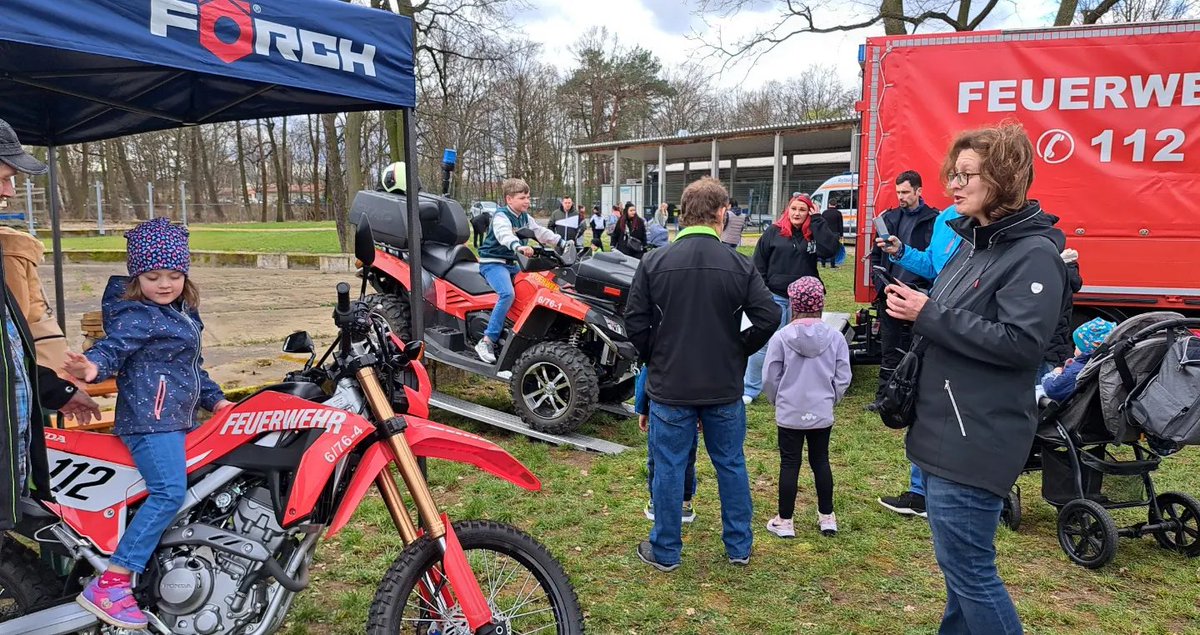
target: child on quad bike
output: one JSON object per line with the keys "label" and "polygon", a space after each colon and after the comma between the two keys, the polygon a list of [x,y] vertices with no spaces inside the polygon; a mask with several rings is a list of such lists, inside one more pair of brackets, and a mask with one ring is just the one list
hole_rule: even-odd
{"label": "child on quad bike", "polygon": [[480,273],[496,292],[498,297],[483,336],[475,347],[476,353],[483,362],[490,364],[496,363],[495,347],[503,329],[506,315],[514,300],[513,276],[521,269],[515,264],[517,251],[528,257],[533,255],[533,248],[523,245],[515,230],[526,228],[532,230],[536,239],[544,245],[554,247],[560,246],[563,241],[561,237],[551,230],[540,226],[528,213],[530,205],[530,188],[523,179],[510,178],[503,181],[501,187],[505,204],[495,212],[486,237],[479,251]]}

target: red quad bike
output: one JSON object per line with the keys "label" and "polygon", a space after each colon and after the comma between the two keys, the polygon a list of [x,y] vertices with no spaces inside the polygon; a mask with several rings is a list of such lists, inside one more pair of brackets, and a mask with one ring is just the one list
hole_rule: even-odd
{"label": "red quad bike", "polygon": [[[487,377],[509,381],[515,411],[535,430],[557,434],[570,433],[590,417],[599,403],[622,403],[634,394],[637,351],[627,337],[622,314],[638,261],[618,253],[599,253],[587,259],[576,259],[573,243],[561,254],[537,245],[534,257],[517,256],[521,271],[514,279],[514,298],[494,364],[483,363],[472,350],[485,329],[498,297],[480,273],[476,255],[464,244],[469,237],[467,215],[453,199],[421,193],[419,197],[422,243],[424,335],[430,358]],[[365,275],[379,294],[367,297],[404,338],[410,326],[408,235],[405,195],[378,191],[360,191],[356,196],[349,217],[353,224],[369,218],[379,241],[374,265]],[[520,229],[517,236],[528,241],[532,234]]]}
{"label": "red quad bike", "polygon": [[[487,521],[450,522],[438,509],[418,463],[420,456],[467,463],[533,492],[541,489],[538,479],[506,451],[480,437],[427,420],[430,383],[420,361],[421,343],[404,345],[366,301],[349,301],[349,286],[341,282],[334,317],[341,334],[319,363],[288,375],[287,381],[261,390],[187,434],[188,495],[187,500],[134,589],[140,604],[151,615],[150,630],[166,634],[260,634],[278,632],[296,595],[310,585],[310,567],[320,539],[335,536],[348,522],[374,483],[405,546],[384,575],[371,605],[366,633],[414,633],[423,635],[539,633],[578,634],[585,628],[577,597],[562,567],[543,546],[514,527]],[[73,599],[90,577],[105,569],[129,519],[146,495],[144,484],[122,442],[115,436],[53,428],[45,433],[56,503],[21,500],[24,516],[18,529],[0,545],[0,635],[122,632],[102,625]],[[356,230],[357,257],[369,268],[375,251],[366,222]],[[312,340],[301,331],[289,337],[284,350],[312,354]],[[417,513],[415,522],[390,468],[401,474]],[[63,574],[45,562],[67,563]],[[44,555],[40,559],[28,545],[37,544]]]}

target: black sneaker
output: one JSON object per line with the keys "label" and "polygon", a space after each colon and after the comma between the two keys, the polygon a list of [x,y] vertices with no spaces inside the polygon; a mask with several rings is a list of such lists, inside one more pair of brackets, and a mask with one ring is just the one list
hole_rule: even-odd
{"label": "black sneaker", "polygon": [[648,541],[642,541],[637,547],[636,552],[639,559],[643,562],[663,572],[670,572],[676,570],[680,565],[680,563],[665,565],[655,561],[651,543]]}
{"label": "black sneaker", "polygon": [[877,499],[880,504],[886,508],[901,515],[915,515],[923,518],[927,518],[925,499],[923,495],[916,494],[911,491],[907,491],[900,495],[895,497],[882,497]]}

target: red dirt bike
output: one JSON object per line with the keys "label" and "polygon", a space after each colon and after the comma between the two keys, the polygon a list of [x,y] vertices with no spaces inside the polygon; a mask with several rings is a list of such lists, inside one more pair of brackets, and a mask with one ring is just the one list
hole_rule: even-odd
{"label": "red dirt bike", "polygon": [[[576,258],[572,244],[563,254],[535,244],[533,257],[517,256],[521,272],[514,277],[514,299],[493,365],[480,361],[473,349],[483,334],[498,297],[480,273],[476,255],[464,244],[470,236],[465,213],[459,204],[450,198],[422,193],[418,196],[422,232],[421,249],[423,276],[424,337],[431,359],[486,377],[508,381],[515,412],[533,429],[558,435],[574,431],[591,416],[599,404],[623,403],[635,393],[637,352],[625,333],[623,310],[639,261],[619,253],[598,253],[589,258]],[[379,241],[375,265],[367,276],[377,295],[370,296],[398,333],[405,336],[410,323],[410,290],[409,245],[405,195],[363,190],[356,195],[349,217],[353,224],[369,217]],[[528,228],[516,231],[523,241],[533,237]]]}
{"label": "red dirt bike", "polygon": [[[321,537],[332,538],[346,525],[374,483],[406,547],[385,573],[371,606],[366,633],[393,633],[497,635],[526,632],[582,634],[583,620],[577,597],[561,565],[533,538],[513,527],[488,521],[451,522],[436,507],[419,462],[424,457],[468,463],[530,491],[540,490],[540,481],[510,454],[485,439],[428,420],[429,379],[420,361],[421,343],[403,344],[369,303],[349,300],[349,285],[340,282],[334,319],[341,333],[317,365],[311,339],[302,331],[289,336],[283,350],[311,354],[306,368],[222,411],[187,436],[188,497],[134,590],[141,606],[149,610],[152,632],[213,635],[274,633],[282,626],[295,595],[309,586],[309,567]],[[84,582],[106,567],[128,521],[147,493],[125,446],[115,436],[51,428],[45,432],[55,504],[22,499],[24,517],[16,533],[41,547],[41,560],[24,541],[0,539],[0,635],[114,633],[72,600]],[[357,256],[369,270],[375,254],[368,224],[363,222],[356,233]],[[416,523],[390,470],[396,466],[418,511]]]}

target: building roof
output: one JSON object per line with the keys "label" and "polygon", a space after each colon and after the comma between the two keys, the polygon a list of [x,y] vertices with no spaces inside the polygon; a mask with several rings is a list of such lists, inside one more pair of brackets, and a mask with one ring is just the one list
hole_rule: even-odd
{"label": "building roof", "polygon": [[711,159],[711,141],[716,140],[721,158],[774,156],[774,135],[781,134],[784,154],[846,151],[850,149],[854,125],[858,122],[858,117],[835,118],[708,131],[688,134],[612,141],[575,145],[571,149],[586,154],[611,154],[617,148],[622,158],[653,162],[657,162],[659,145],[664,146],[668,162]]}

